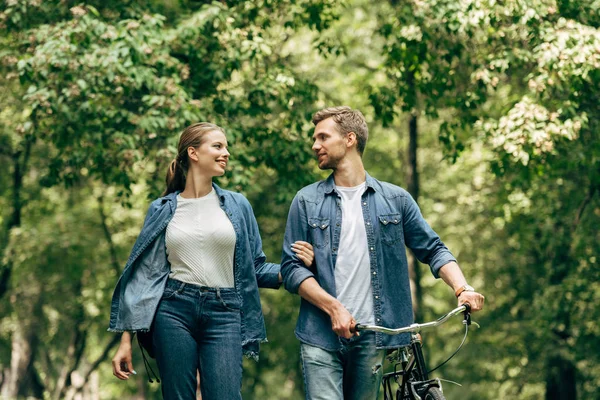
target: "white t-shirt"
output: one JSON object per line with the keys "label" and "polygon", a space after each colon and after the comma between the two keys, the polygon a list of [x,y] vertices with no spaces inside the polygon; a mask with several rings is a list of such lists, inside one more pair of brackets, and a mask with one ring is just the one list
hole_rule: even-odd
{"label": "white t-shirt", "polygon": [[207,195],[201,198],[187,199],[177,195],[177,207],[173,217],[167,227],[166,236],[167,257],[171,265],[170,277],[185,282],[208,287],[230,288],[235,286],[234,279],[233,262],[236,240],[236,235],[232,224],[226,214],[221,208],[217,194],[214,189]]}
{"label": "white t-shirt", "polygon": [[335,187],[341,196],[342,220],[339,248],[335,268],[336,297],[360,324],[374,324],[374,310],[367,237],[361,203],[361,197],[366,189],[366,183],[353,187]]}

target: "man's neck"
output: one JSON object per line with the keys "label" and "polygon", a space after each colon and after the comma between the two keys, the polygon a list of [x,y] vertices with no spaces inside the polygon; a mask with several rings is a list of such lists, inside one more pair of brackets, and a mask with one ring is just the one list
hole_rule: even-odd
{"label": "man's neck", "polygon": [[355,187],[365,182],[366,178],[366,174],[362,160],[359,158],[354,160],[344,160],[333,172],[335,185],[343,187]]}

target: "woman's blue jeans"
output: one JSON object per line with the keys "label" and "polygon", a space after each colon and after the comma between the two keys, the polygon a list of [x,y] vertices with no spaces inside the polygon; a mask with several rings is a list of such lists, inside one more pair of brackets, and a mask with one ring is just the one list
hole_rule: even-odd
{"label": "woman's blue jeans", "polygon": [[301,343],[301,352],[307,400],[370,400],[377,399],[383,373],[382,365],[384,360],[385,350],[377,350],[374,333],[368,332],[349,339],[340,339],[343,345],[340,351],[328,351],[305,343]]}
{"label": "woman's blue jeans", "polygon": [[241,399],[242,359],[240,304],[234,289],[219,289],[202,287],[169,279],[157,311],[153,326],[153,343],[157,362],[162,382],[162,392],[164,400],[179,399],[191,400],[196,399],[197,376],[195,372],[200,371],[201,392],[203,400],[232,399]]}

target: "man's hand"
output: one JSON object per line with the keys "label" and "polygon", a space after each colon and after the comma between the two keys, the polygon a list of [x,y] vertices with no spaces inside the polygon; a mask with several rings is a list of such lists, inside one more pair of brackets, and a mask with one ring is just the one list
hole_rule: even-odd
{"label": "man's hand", "polygon": [[316,280],[312,277],[305,280],[300,284],[298,292],[303,298],[319,308],[330,316],[332,325],[332,329],[337,335],[348,339],[354,336],[359,336],[358,332],[351,332],[351,328],[353,329],[356,324],[355,320],[345,307],[335,298],[322,289]]}
{"label": "man's hand", "polygon": [[348,339],[354,336],[359,336],[359,332],[355,331],[356,320],[352,316],[342,304],[340,303],[338,307],[335,307],[330,315],[331,320],[332,324],[332,330],[339,336]]}
{"label": "man's hand", "polygon": [[458,298],[458,304],[459,306],[465,303],[469,303],[471,307],[471,312],[475,312],[479,311],[483,309],[485,297],[479,293],[471,291],[463,291]]}

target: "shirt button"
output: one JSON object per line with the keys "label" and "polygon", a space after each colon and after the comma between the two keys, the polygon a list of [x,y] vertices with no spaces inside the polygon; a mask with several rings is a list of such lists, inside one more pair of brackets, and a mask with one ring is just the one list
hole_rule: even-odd
{"label": "shirt button", "polygon": [[375,296],[375,299],[379,299],[379,296]]}
{"label": "shirt button", "polygon": [[313,223],[313,227],[316,227],[318,225],[314,224]]}
{"label": "shirt button", "polygon": [[363,202],[363,205],[367,205],[367,203],[365,202]]}
{"label": "shirt button", "polygon": [[321,228],[324,229],[325,229],[326,225],[322,225]]}
{"label": "shirt button", "polygon": [[394,222],[395,223],[397,223],[399,221],[395,219]]}
{"label": "shirt button", "polygon": [[373,271],[373,275],[376,275],[378,273],[374,272]]}
{"label": "shirt button", "polygon": [[367,225],[370,225],[370,222],[367,222]]}
{"label": "shirt button", "polygon": [[369,249],[372,251],[375,249],[372,247]]}
{"label": "shirt button", "polygon": [[380,322],[382,320],[379,318],[377,318],[377,321]]}

